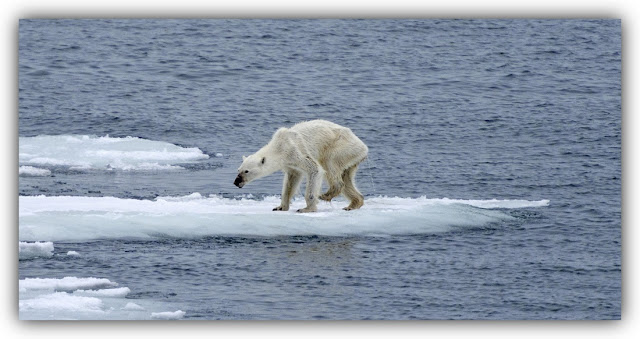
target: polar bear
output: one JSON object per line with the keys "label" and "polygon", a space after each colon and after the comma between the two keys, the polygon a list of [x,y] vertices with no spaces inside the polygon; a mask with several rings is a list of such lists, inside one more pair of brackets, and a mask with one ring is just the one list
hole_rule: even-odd
{"label": "polar bear", "polygon": [[[280,128],[274,134],[270,142],[255,153],[247,157],[243,157],[243,162],[239,168],[234,184],[239,188],[256,179],[281,170],[285,173],[280,206],[275,207],[273,211],[287,211],[292,197],[297,190],[303,176],[307,177],[305,196],[307,206],[296,212],[316,212],[318,199],[329,201],[342,193],[350,200],[350,204],[344,209],[351,210],[360,208],[364,203],[364,197],[356,188],[354,180],[358,165],[367,157],[368,148],[349,128],[324,120],[314,120],[299,123],[290,128]],[[318,195],[321,188],[323,175],[326,179],[330,188],[324,194]]]}

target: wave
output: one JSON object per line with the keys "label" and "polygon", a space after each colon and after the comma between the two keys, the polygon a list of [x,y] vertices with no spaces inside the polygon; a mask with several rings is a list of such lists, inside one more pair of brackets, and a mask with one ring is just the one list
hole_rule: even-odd
{"label": "wave", "polygon": [[101,137],[85,135],[43,135],[34,137],[19,137],[19,165],[29,165],[42,167],[51,166],[62,166],[82,170],[122,170],[129,171],[168,170],[183,169],[178,164],[196,162],[210,157],[197,148],[185,148],[167,142],[148,140],[135,137],[127,137],[121,138],[105,136]]}
{"label": "wave", "polygon": [[39,196],[19,196],[19,241],[86,241],[98,239],[127,238],[153,239],[166,237],[191,238],[210,236],[283,236],[306,235],[343,236],[377,236],[437,233],[449,231],[457,227],[483,227],[490,224],[515,219],[504,209],[540,207],[548,205],[548,200],[533,201],[519,200],[466,200],[384,197],[367,198],[363,208],[353,211],[343,211],[346,201],[339,200],[332,203],[320,203],[318,213],[296,214],[295,209],[304,207],[305,201],[300,197],[293,200],[290,212],[273,212],[272,208],[280,204],[279,196],[269,196],[259,200],[246,197],[235,199],[211,195],[207,197],[195,193],[187,196],[177,197],[159,197],[154,200],[140,200],[111,197]]}

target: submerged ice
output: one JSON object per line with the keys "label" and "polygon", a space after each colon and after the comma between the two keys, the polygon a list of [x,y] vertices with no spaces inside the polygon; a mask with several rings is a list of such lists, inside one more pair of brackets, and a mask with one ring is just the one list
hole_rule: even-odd
{"label": "submerged ice", "polygon": [[167,142],[148,140],[135,137],[127,137],[121,138],[105,136],[101,137],[84,135],[43,135],[32,137],[19,137],[19,151],[20,175],[27,176],[41,176],[50,175],[49,170],[41,168],[60,166],[76,169],[87,170],[93,169],[106,170],[162,170],[181,169],[175,164],[188,163],[210,158],[198,148],[185,148]]}
{"label": "submerged ice", "polygon": [[19,196],[19,241],[86,241],[96,239],[123,238],[196,237],[226,235],[251,236],[313,235],[338,236],[373,236],[417,234],[424,234],[449,231],[456,227],[480,227],[514,218],[503,209],[538,207],[549,205],[547,200],[534,201],[518,200],[458,200],[446,199],[373,197],[366,199],[364,208],[354,211],[341,210],[346,201],[337,201],[321,204],[317,213],[301,214],[292,211],[304,205],[303,198],[294,199],[291,212],[275,212],[271,209],[279,204],[279,197],[271,196],[258,200],[246,198],[232,199],[213,195],[205,197],[195,193],[184,197],[159,197],[154,200],[125,199],[113,197]]}

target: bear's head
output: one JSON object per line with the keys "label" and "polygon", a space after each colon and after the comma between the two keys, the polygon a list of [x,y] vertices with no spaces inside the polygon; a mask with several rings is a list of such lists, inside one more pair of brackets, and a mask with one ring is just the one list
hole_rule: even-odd
{"label": "bear's head", "polygon": [[269,160],[265,156],[256,153],[247,157],[243,156],[243,161],[242,165],[238,169],[238,174],[234,182],[237,187],[242,188],[246,184],[256,179],[270,174],[275,172],[274,166],[270,166]]}

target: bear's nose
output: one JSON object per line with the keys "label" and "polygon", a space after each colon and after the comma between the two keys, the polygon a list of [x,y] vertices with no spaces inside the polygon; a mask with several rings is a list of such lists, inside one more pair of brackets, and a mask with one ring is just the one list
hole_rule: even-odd
{"label": "bear's nose", "polygon": [[242,188],[241,184],[243,181],[242,176],[241,178],[240,173],[236,178],[234,182],[234,186],[235,185],[240,188]]}

